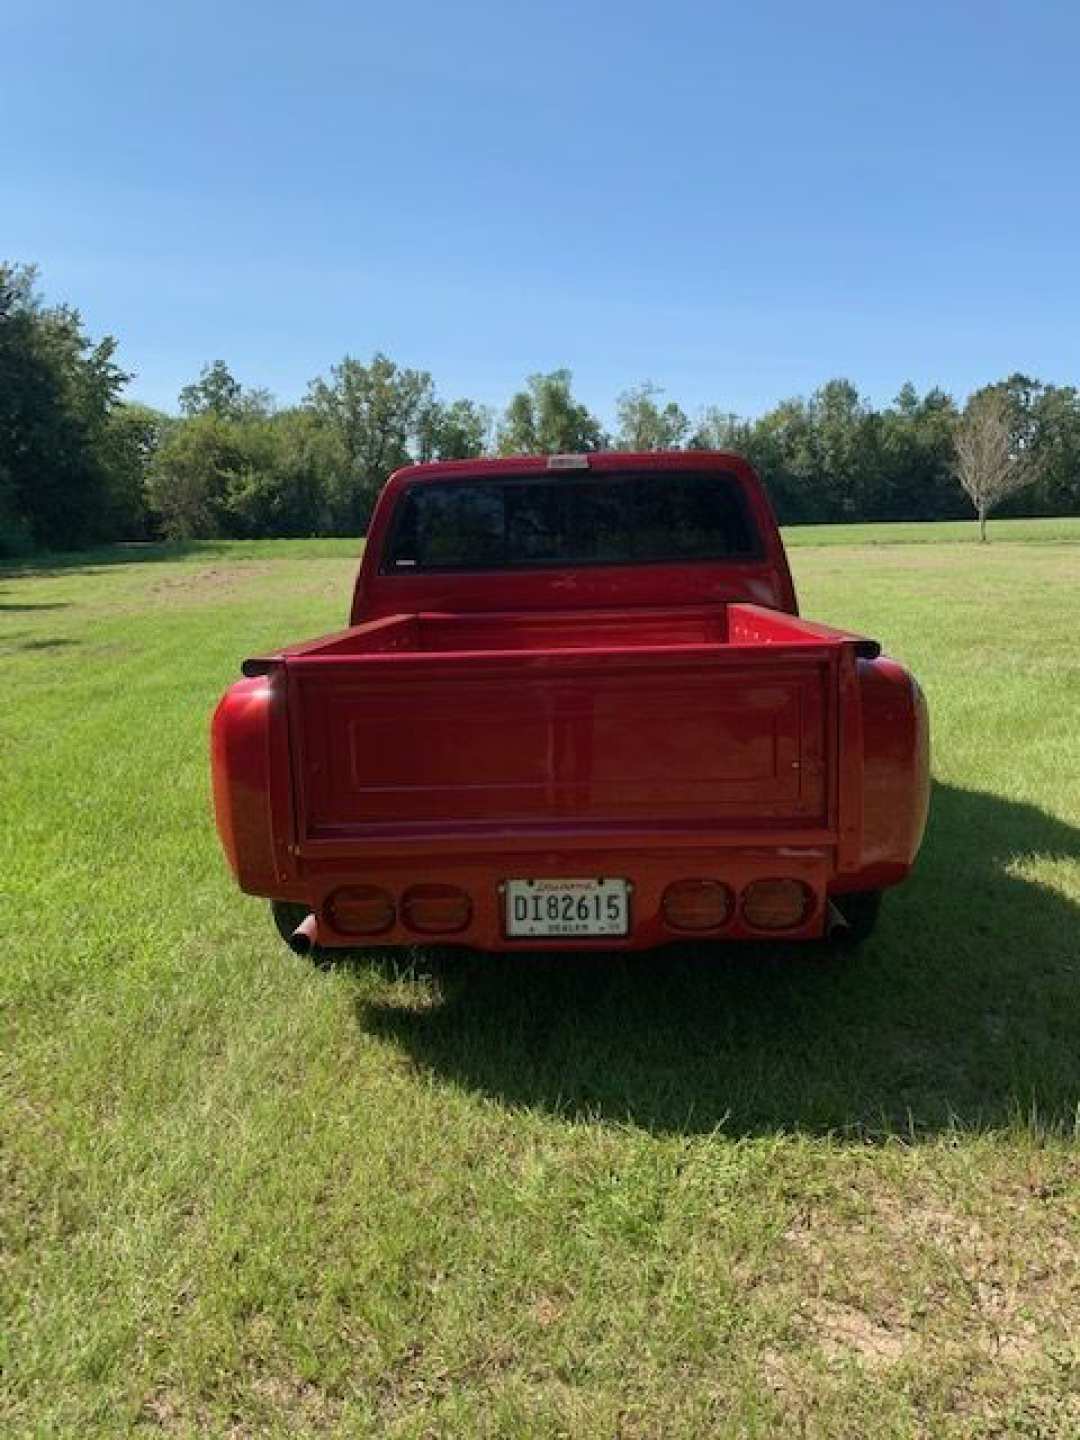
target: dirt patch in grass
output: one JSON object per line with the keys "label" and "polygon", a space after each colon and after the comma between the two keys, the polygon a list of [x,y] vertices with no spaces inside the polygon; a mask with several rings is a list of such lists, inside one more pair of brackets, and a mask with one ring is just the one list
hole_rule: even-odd
{"label": "dirt patch in grass", "polygon": [[326,609],[336,611],[335,621],[343,625],[357,561],[304,560],[300,562],[270,559],[202,565],[178,564],[155,567],[148,583],[138,583],[143,576],[118,570],[109,575],[96,594],[94,609],[100,615],[142,615],[157,611],[173,612],[216,608],[239,610],[255,601],[276,608],[293,609],[297,619],[283,638],[283,642],[305,639],[320,629],[303,620],[303,612],[314,598]]}
{"label": "dirt patch in grass", "polygon": [[912,1332],[905,1327],[895,1327],[872,1317],[854,1306],[819,1300],[809,1307],[808,1321],[817,1335],[819,1347],[828,1359],[843,1358],[852,1354],[871,1367],[894,1363],[904,1354],[912,1339]]}
{"label": "dirt patch in grass", "polygon": [[226,592],[238,589],[270,573],[274,567],[271,562],[248,562],[242,565],[211,567],[198,570],[177,567],[172,573],[162,577],[148,587],[150,594],[169,597],[194,593],[216,599]]}
{"label": "dirt patch in grass", "polygon": [[1026,1174],[1002,1175],[995,1187],[958,1195],[954,1184],[938,1195],[929,1187],[887,1188],[867,1174],[859,1194],[844,1206],[830,1205],[801,1214],[783,1234],[783,1248],[789,1267],[787,1282],[797,1294],[795,1323],[804,1345],[815,1346],[828,1362],[853,1358],[869,1368],[882,1368],[913,1356],[940,1359],[950,1353],[960,1366],[990,1362],[1007,1370],[1035,1365],[1056,1350],[1066,1352],[1080,1331],[1080,1267],[1075,1166],[1059,1158],[1056,1167],[1033,1156]]}
{"label": "dirt patch in grass", "polygon": [[231,1440],[254,1440],[275,1426],[283,1433],[312,1435],[336,1433],[341,1419],[343,1404],[320,1387],[300,1377],[272,1376],[254,1376],[244,1394],[236,1397],[229,1415],[224,1416],[207,1405],[170,1389],[159,1389],[144,1400],[138,1419],[138,1429],[170,1436],[224,1436]]}

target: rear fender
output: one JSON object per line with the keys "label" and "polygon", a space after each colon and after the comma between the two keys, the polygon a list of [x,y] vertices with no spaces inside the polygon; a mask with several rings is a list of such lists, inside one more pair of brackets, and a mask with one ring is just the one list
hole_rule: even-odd
{"label": "rear fender", "polygon": [[216,709],[211,724],[212,784],[216,824],[225,854],[241,888],[248,893],[270,896],[286,892],[289,878],[288,849],[283,836],[274,834],[272,773],[280,768],[274,761],[275,712],[283,705],[278,677],[273,673],[239,681],[228,689]]}
{"label": "rear fender", "polygon": [[912,675],[896,661],[884,657],[857,662],[863,734],[862,819],[858,870],[840,874],[831,887],[835,891],[883,888],[901,882],[909,872],[920,847],[928,815],[930,784],[928,710],[923,692]]}

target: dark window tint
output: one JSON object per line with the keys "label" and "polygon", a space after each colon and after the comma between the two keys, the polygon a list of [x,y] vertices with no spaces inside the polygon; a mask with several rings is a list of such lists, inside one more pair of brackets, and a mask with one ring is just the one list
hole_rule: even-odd
{"label": "dark window tint", "polygon": [[419,484],[407,490],[401,500],[385,567],[390,570],[470,570],[598,564],[653,563],[752,557],[759,553],[758,541],[738,485],[730,475],[714,472],[449,481]]}

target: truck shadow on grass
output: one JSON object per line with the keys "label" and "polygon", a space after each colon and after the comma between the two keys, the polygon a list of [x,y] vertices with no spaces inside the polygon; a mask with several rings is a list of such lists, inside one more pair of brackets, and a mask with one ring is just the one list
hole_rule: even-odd
{"label": "truck shadow on grass", "polygon": [[357,1012],[363,1029],[392,1042],[432,1075],[512,1105],[671,1132],[752,1135],[782,1131],[835,1132],[862,1139],[1001,1126],[1019,1120],[1072,1130],[1080,1100],[1080,906],[1019,872],[1025,862],[1080,860],[1080,831],[1030,806],[938,784],[926,843],[913,879],[886,899],[878,932],[854,958],[828,957],[801,946],[676,947],[644,955],[542,955],[429,957],[439,999],[428,1005],[394,1004],[362,998]]}

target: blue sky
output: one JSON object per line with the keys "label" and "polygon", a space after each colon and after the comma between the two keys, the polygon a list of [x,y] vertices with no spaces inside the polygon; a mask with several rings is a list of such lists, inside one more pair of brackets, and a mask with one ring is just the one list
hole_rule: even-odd
{"label": "blue sky", "polygon": [[1080,5],[991,1],[940,3],[607,3],[337,3],[64,3],[4,0],[0,135],[0,256],[39,263],[46,294],[78,303],[92,331],[117,334],[136,398],[172,408],[178,388],[219,355],[246,384],[264,384],[288,402],[346,351],[366,358],[375,348],[433,373],[440,392],[502,405],[526,372],[569,365],[579,394],[608,419],[624,387],[651,378],[692,411],[708,403],[750,415],[840,373],[883,402],[908,378],[961,393],[1017,368],[1060,382],[1080,382]]}

